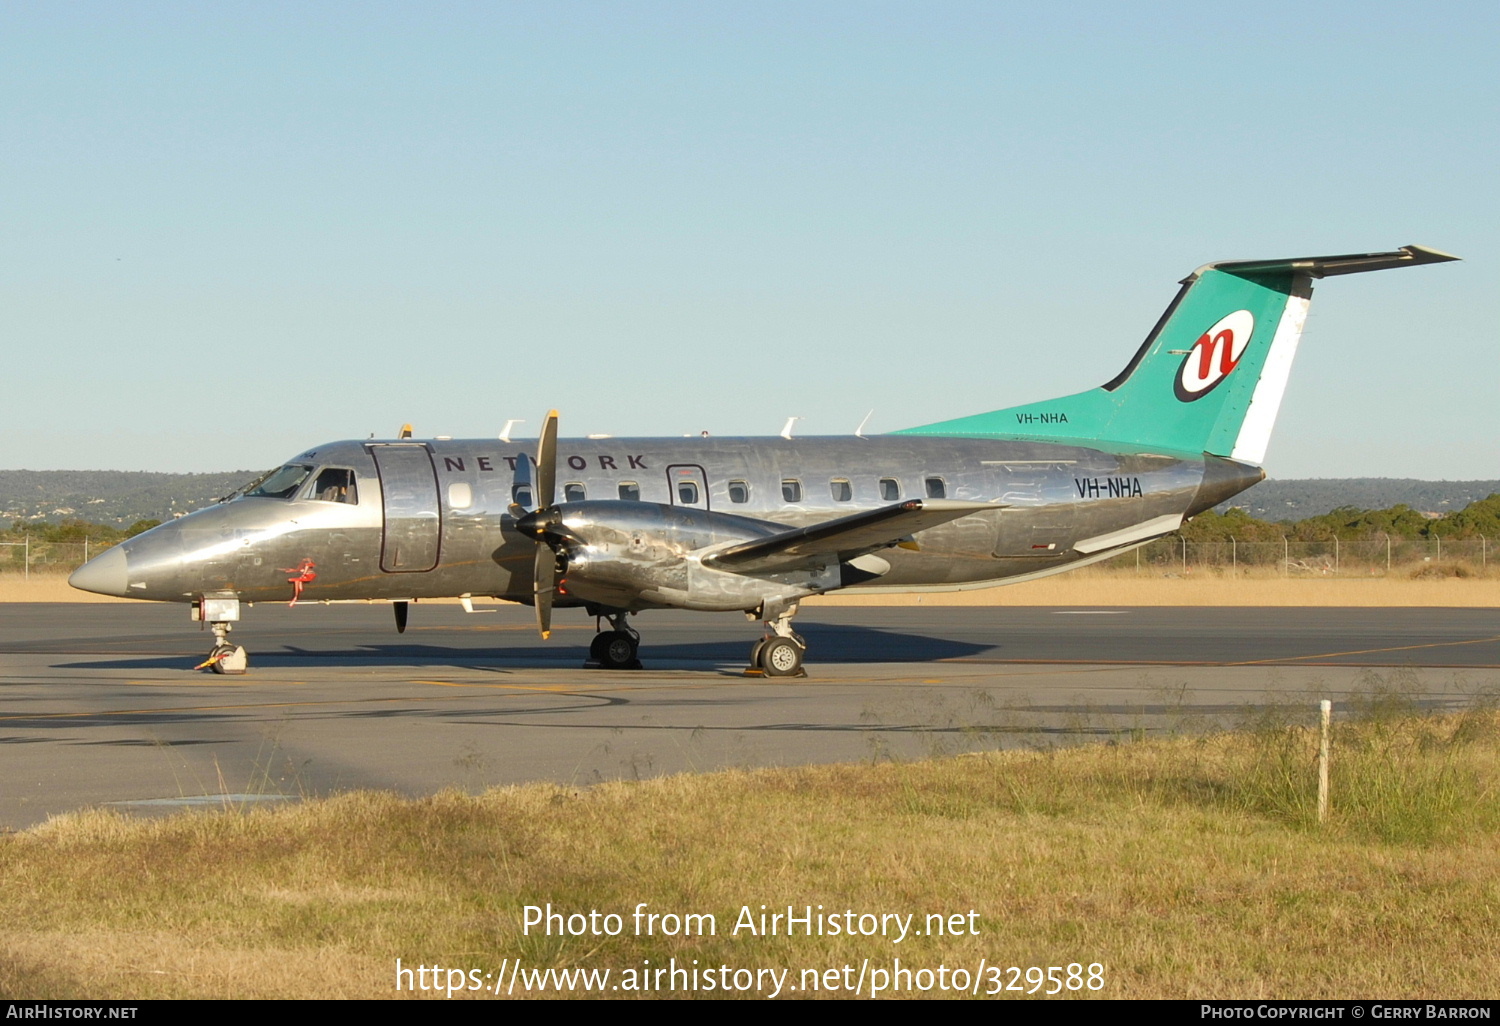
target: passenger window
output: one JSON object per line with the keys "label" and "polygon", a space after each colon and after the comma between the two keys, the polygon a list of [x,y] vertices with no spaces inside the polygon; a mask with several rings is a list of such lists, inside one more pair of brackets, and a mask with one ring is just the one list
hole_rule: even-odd
{"label": "passenger window", "polygon": [[634,482],[620,482],[618,486],[618,496],[620,500],[636,502],[640,500],[640,488],[638,483]]}
{"label": "passenger window", "polygon": [[316,500],[349,504],[357,504],[357,494],[353,470],[328,468],[320,472],[312,490],[311,497]]}
{"label": "passenger window", "polygon": [[899,482],[895,479],[891,478],[882,478],[879,482],[880,495],[882,500],[890,502],[898,501],[901,496],[901,490]]}
{"label": "passenger window", "polygon": [[512,497],[514,503],[523,507],[530,507],[532,504],[532,492],[529,485],[519,484],[512,486]]}
{"label": "passenger window", "polygon": [[925,482],[926,494],[927,498],[932,498],[941,499],[946,497],[946,490],[945,481],[940,477],[928,477]]}
{"label": "passenger window", "polygon": [[784,501],[791,503],[797,503],[802,501],[802,488],[800,480],[794,479],[784,479],[782,482],[782,489]]}
{"label": "passenger window", "polygon": [[840,502],[848,502],[852,500],[852,486],[849,480],[845,479],[833,479],[830,483],[831,494],[834,500]]}
{"label": "passenger window", "polygon": [[688,505],[695,504],[698,502],[698,487],[696,482],[688,480],[678,481],[677,487],[679,500],[682,504]]}
{"label": "passenger window", "polygon": [[731,502],[736,503],[748,503],[750,498],[750,489],[748,483],[742,480],[733,480],[728,482],[728,492]]}
{"label": "passenger window", "polygon": [[586,499],[586,488],[583,483],[573,482],[564,484],[564,501],[571,502],[582,501]]}

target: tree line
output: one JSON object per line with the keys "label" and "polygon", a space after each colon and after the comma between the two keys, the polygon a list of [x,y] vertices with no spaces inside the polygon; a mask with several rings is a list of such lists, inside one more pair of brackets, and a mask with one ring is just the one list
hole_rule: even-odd
{"label": "tree line", "polygon": [[1207,511],[1196,516],[1181,528],[1181,535],[1191,542],[1237,542],[1326,541],[1336,536],[1340,541],[1371,541],[1388,537],[1393,540],[1430,541],[1438,537],[1443,540],[1500,539],[1500,492],[1471,503],[1461,510],[1433,518],[1402,503],[1386,509],[1366,510],[1346,505],[1325,514],[1294,521],[1269,521],[1257,519],[1241,508],[1232,508],[1223,513]]}

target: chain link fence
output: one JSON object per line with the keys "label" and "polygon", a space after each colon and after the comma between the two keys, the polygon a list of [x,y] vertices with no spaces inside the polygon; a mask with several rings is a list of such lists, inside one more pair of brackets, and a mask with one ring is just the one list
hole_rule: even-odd
{"label": "chain link fence", "polygon": [[26,537],[19,541],[0,542],[0,573],[27,579],[34,575],[65,576],[112,545],[101,542],[52,542]]}
{"label": "chain link fence", "polygon": [[1380,538],[1356,540],[1299,541],[1289,539],[1273,542],[1194,542],[1172,534],[1103,564],[1114,570],[1132,570],[1149,576],[1190,575],[1197,573],[1336,577],[1414,576],[1430,569],[1434,575],[1449,576],[1487,573],[1491,546],[1487,538],[1457,540]]}

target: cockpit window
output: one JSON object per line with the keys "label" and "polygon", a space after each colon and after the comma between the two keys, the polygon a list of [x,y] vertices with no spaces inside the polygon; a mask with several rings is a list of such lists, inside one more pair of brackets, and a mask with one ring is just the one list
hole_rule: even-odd
{"label": "cockpit window", "polygon": [[355,476],[353,470],[337,468],[325,468],[319,473],[313,488],[311,497],[317,500],[353,504],[358,504]]}
{"label": "cockpit window", "polygon": [[284,466],[272,474],[256,487],[245,494],[252,497],[290,498],[312,472],[312,467],[292,464]]}

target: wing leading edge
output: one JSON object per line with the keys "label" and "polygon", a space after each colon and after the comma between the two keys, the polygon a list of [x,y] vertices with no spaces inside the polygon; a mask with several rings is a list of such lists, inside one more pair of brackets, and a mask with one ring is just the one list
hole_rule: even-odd
{"label": "wing leading edge", "polygon": [[900,543],[912,534],[974,513],[1003,509],[1005,505],[936,499],[912,499],[885,507],[732,545],[704,557],[702,561],[707,566],[738,573],[756,573],[797,569],[833,557],[845,562],[865,554]]}

